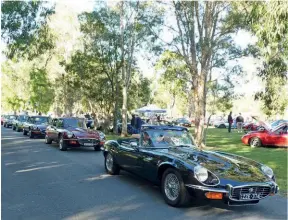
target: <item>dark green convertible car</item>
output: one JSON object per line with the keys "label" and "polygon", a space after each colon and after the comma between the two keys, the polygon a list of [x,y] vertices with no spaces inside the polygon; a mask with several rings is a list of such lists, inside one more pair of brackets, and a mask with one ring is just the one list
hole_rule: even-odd
{"label": "dark green convertible car", "polygon": [[166,202],[172,206],[180,206],[192,199],[220,200],[229,205],[239,205],[256,204],[262,199],[275,194],[280,190],[275,181],[275,176],[271,168],[265,165],[244,157],[217,151],[210,151],[200,150],[195,144],[187,128],[176,126],[167,126],[143,125],[141,129],[141,134],[137,137],[107,141],[102,149],[105,159],[104,165],[107,173],[114,175],[119,174],[121,169],[131,172],[151,181],[156,184],[160,185],[163,196]]}

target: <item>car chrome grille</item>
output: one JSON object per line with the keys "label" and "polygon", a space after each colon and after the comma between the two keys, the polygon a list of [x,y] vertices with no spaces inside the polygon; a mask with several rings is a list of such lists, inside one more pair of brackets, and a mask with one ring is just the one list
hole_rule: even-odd
{"label": "car chrome grille", "polygon": [[241,187],[233,188],[231,192],[230,198],[236,200],[240,200],[240,194],[244,194],[255,193],[260,194],[260,199],[264,198],[264,197],[268,196],[271,190],[271,187],[269,186],[244,186],[246,187]]}
{"label": "car chrome grille", "polygon": [[93,143],[95,145],[99,144],[101,142],[99,140],[93,139],[78,139],[78,141],[80,145],[84,145],[84,143]]}

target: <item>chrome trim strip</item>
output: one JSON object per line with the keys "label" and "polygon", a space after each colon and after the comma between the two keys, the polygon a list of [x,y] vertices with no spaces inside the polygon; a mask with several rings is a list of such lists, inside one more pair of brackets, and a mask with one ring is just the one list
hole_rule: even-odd
{"label": "chrome trim strip", "polygon": [[69,138],[71,139],[62,139],[66,141],[66,140],[71,141],[77,141],[79,139],[73,139]]}
{"label": "chrome trim strip", "polygon": [[191,188],[200,190],[205,191],[213,192],[226,193],[230,193],[227,191],[228,190],[215,188],[202,186],[197,185],[187,184],[184,186]]}

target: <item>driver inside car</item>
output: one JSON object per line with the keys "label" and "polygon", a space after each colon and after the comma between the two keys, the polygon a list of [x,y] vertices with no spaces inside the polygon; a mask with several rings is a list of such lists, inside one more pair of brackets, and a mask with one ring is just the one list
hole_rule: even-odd
{"label": "driver inside car", "polygon": [[143,135],[143,146],[146,147],[153,147],[154,146],[150,137],[148,133],[146,132],[144,132]]}

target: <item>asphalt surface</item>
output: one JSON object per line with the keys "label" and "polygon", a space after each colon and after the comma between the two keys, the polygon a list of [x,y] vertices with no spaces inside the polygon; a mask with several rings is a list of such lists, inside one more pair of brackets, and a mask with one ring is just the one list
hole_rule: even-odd
{"label": "asphalt surface", "polygon": [[256,205],[236,207],[230,207],[220,202],[207,203],[195,200],[185,208],[174,208],[167,205],[162,198],[159,188],[142,179],[121,171],[121,175],[117,176],[105,175],[103,156],[101,152],[96,152],[91,149],[77,149],[60,152],[56,144],[46,145],[43,139],[30,139],[22,134],[2,127],[1,143],[2,187],[2,219],[6,220],[23,219],[79,219],[116,220],[121,219],[126,220],[131,219],[136,220],[147,219],[156,220],[167,219],[171,220],[200,219],[287,219],[287,198],[276,196],[266,198]]}

